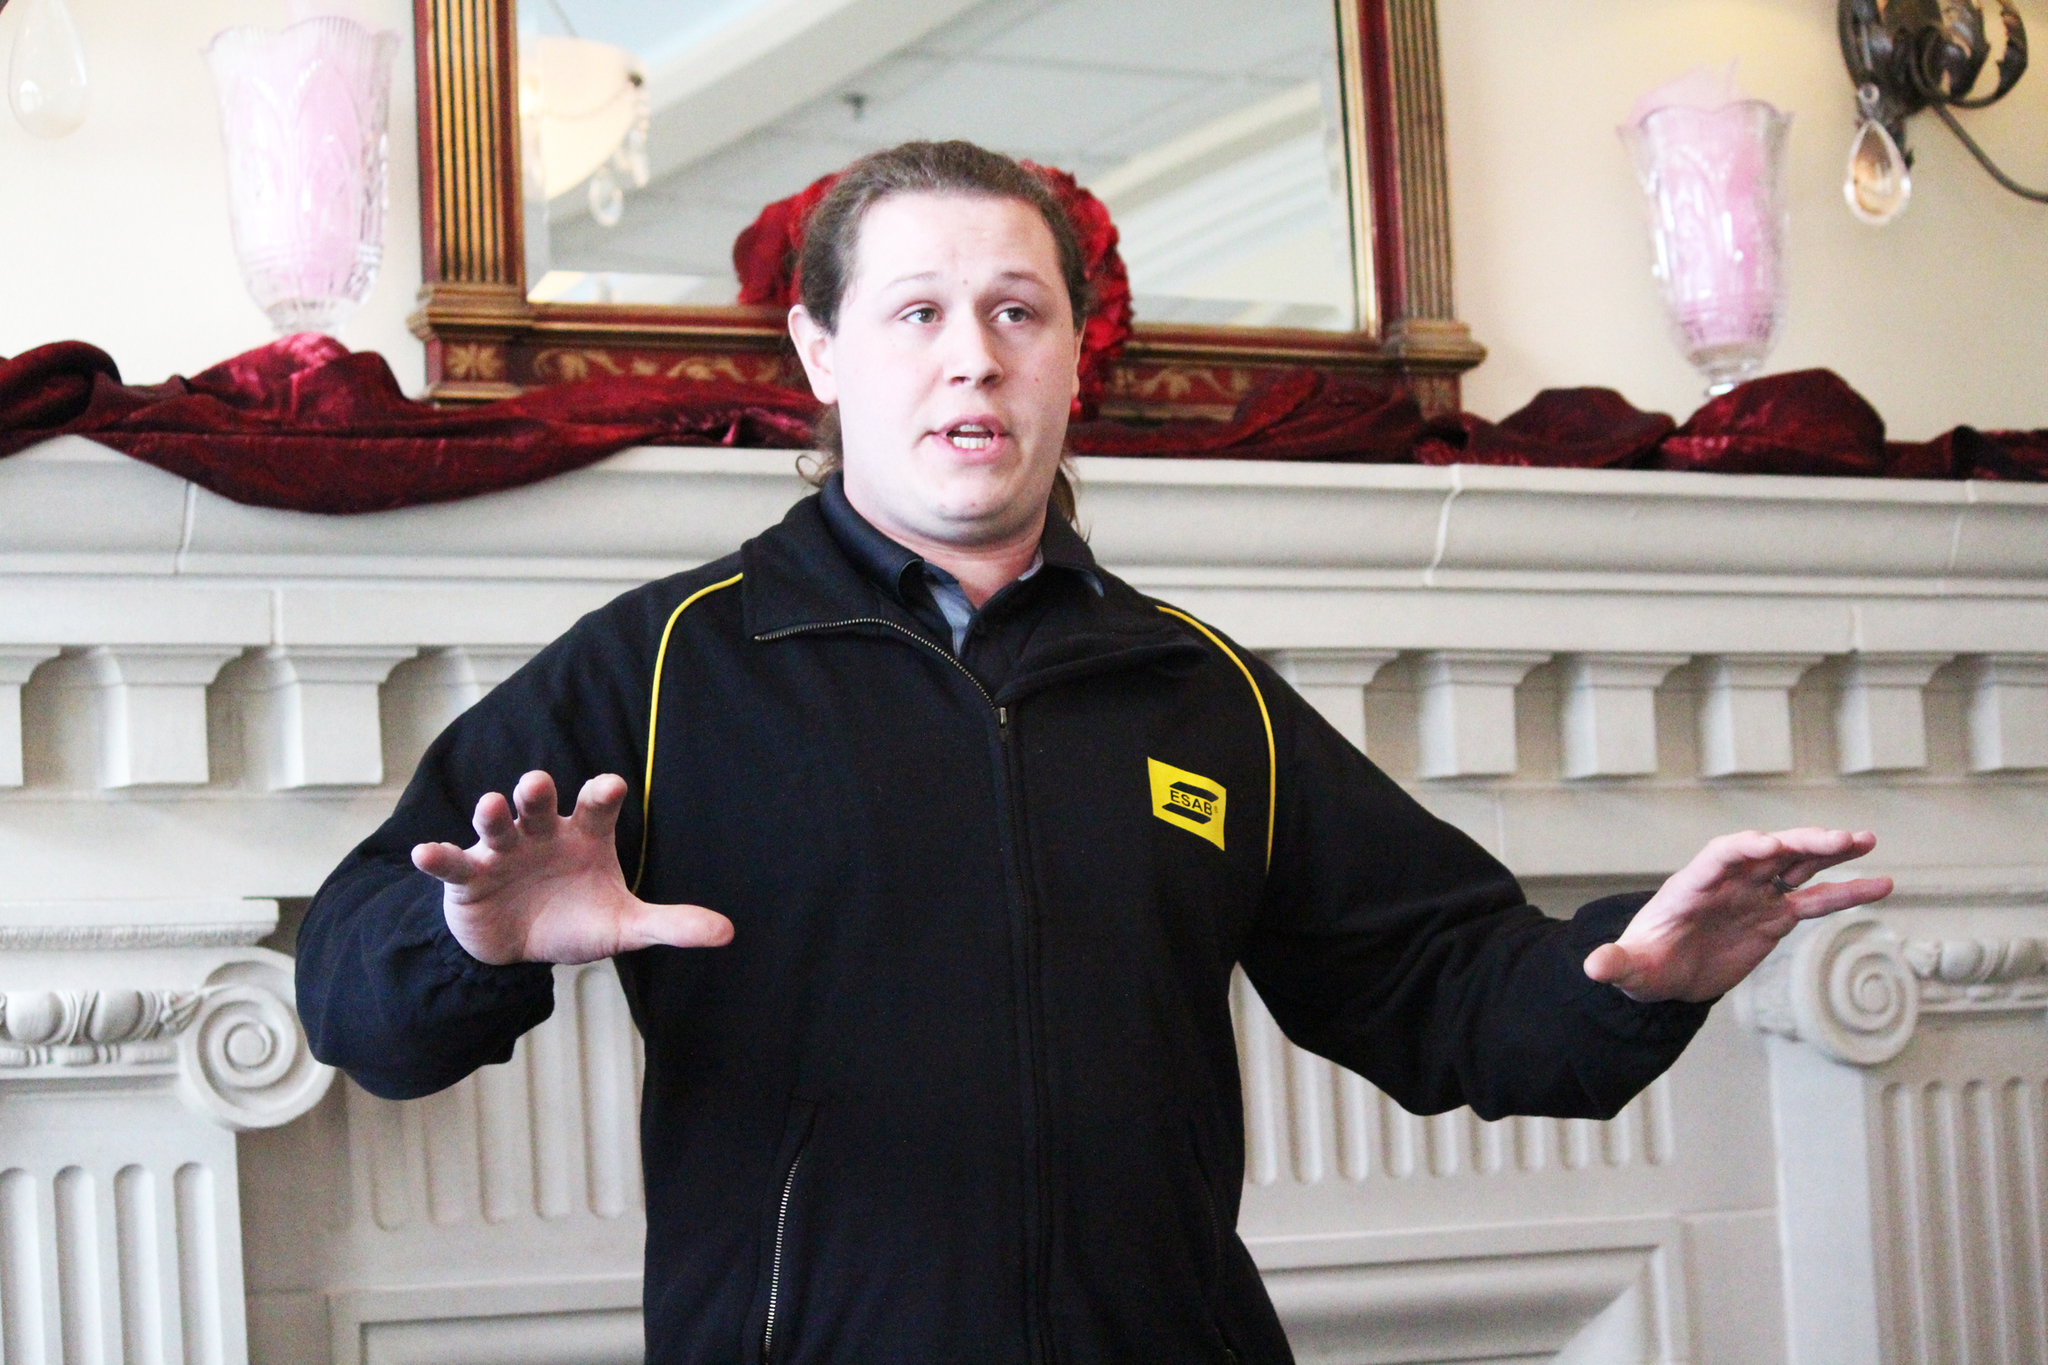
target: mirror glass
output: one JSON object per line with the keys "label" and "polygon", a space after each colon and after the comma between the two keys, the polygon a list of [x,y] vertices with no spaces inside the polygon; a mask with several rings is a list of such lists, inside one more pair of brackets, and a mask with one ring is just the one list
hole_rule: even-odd
{"label": "mirror glass", "polygon": [[702,305],[734,302],[733,239],[762,209],[864,153],[917,137],[961,137],[1071,173],[1106,203],[1119,230],[1138,322],[1355,330],[1357,317],[1335,0],[518,0],[527,276],[533,301]]}

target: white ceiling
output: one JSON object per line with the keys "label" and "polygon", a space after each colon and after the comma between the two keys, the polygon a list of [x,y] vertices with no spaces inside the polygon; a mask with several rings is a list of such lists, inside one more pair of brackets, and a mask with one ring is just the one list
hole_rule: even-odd
{"label": "white ceiling", "polygon": [[1349,234],[1335,106],[1335,22],[1333,0],[660,0],[521,0],[521,28],[560,32],[557,5],[580,35],[621,43],[644,58],[655,103],[650,145],[657,176],[646,189],[629,192],[623,221],[607,230],[590,221],[579,192],[552,204],[548,263],[558,271],[696,278],[638,282],[585,280],[580,287],[709,302],[732,297],[731,241],[762,207],[864,153],[913,138],[963,137],[1098,181],[1124,235],[1139,316],[1350,327]]}

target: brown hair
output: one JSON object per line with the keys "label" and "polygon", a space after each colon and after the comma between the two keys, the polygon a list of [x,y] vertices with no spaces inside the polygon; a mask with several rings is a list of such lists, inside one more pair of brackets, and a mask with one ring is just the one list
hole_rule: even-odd
{"label": "brown hair", "polygon": [[[1021,200],[1039,212],[1051,233],[1078,332],[1089,313],[1089,294],[1083,253],[1071,219],[1044,180],[1012,158],[964,141],[914,141],[858,159],[840,175],[805,223],[798,266],[800,303],[826,332],[836,332],[839,309],[855,270],[861,225],[868,210],[883,199],[900,194],[967,194]],[[812,431],[820,458],[803,466],[804,477],[818,485],[843,463],[843,446],[836,404],[823,410]],[[1054,481],[1050,506],[1071,524],[1076,518],[1075,493],[1063,459]]]}

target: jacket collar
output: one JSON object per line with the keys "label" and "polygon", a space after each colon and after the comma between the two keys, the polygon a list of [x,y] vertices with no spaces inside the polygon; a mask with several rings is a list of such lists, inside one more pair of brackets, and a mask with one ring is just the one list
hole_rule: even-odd
{"label": "jacket collar", "polygon": [[[754,638],[806,628],[845,627],[879,619],[917,630],[915,618],[861,566],[828,525],[820,494],[796,503],[781,522],[749,540],[741,549],[743,618],[748,634]],[[1041,548],[1046,564],[1086,575],[1095,591],[1066,594],[1058,630],[1042,631],[1002,693],[1010,697],[1065,678],[1127,665],[1197,660],[1205,651],[1179,626],[1139,593],[1099,568],[1085,542],[1061,519],[1050,518]],[[897,546],[914,563],[918,557]]]}
{"label": "jacket collar", "polygon": [[889,619],[911,620],[843,550],[826,523],[816,494],[793,505],[780,523],[747,541],[741,549],[743,615],[747,633],[754,637],[798,627],[884,615]]}
{"label": "jacket collar", "polygon": [[[878,529],[856,510],[845,495],[842,473],[835,470],[826,480],[817,497],[818,507],[831,535],[855,566],[891,593],[900,602],[912,601],[910,585],[924,566],[925,560]],[[1044,567],[1079,573],[1099,596],[1103,590],[1100,572],[1085,542],[1063,517],[1048,515],[1038,548]]]}

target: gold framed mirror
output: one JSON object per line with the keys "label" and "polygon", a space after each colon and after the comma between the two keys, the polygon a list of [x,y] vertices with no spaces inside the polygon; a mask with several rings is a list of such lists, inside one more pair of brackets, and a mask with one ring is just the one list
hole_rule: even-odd
{"label": "gold framed mirror", "polygon": [[[416,0],[424,288],[411,325],[426,344],[430,398],[473,402],[598,373],[647,374],[799,384],[779,309],[734,304],[727,235],[761,208],[865,150],[916,135],[979,134],[952,126],[991,77],[1038,88],[1037,99],[1007,94],[995,147],[1075,171],[1118,217],[1137,303],[1134,330],[1108,380],[1104,416],[1226,415],[1264,373],[1291,366],[1383,374],[1409,384],[1429,414],[1457,409],[1459,376],[1485,354],[1453,315],[1435,0],[1292,0],[1291,31],[1268,8],[1211,0],[1218,21],[1257,26],[1197,33],[1199,5],[1135,6],[1124,0],[730,0],[679,6],[696,24],[698,48],[663,34],[655,61],[577,32],[573,11],[645,30],[651,6],[582,0]],[[543,125],[538,80],[565,69],[564,50],[624,73],[642,110],[632,152],[570,161],[569,142]],[[653,143],[654,187],[622,235],[616,180]],[[1192,53],[1209,52],[1206,69],[1165,71],[1147,55]],[[1255,249],[1263,273],[1215,269],[1217,253]],[[633,119],[613,120],[604,137],[621,140]],[[1043,127],[1016,122],[1037,109]]]}

